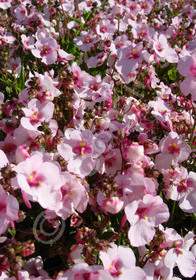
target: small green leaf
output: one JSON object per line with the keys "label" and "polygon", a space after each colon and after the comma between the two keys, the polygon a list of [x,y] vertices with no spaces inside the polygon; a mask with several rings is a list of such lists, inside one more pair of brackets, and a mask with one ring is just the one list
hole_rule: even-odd
{"label": "small green leaf", "polygon": [[8,231],[12,236],[15,236],[16,232],[16,230],[14,229],[9,228]]}

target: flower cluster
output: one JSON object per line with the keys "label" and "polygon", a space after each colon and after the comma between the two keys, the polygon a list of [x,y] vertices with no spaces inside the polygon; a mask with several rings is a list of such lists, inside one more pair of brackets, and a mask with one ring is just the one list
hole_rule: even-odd
{"label": "flower cluster", "polygon": [[52,0],[8,0],[0,2],[0,66],[0,244],[0,279],[27,280],[39,279],[76,280],[178,280],[182,277],[195,277],[196,265],[195,223],[196,219],[196,24],[196,12],[194,1],[124,0],[91,1],[67,0],[56,1]]}

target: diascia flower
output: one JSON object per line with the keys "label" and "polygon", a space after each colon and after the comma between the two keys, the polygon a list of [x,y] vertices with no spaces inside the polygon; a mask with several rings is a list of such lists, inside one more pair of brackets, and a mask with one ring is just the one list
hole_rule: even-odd
{"label": "diascia flower", "polygon": [[161,171],[162,167],[164,169],[168,169],[172,166],[176,166],[188,158],[191,152],[191,149],[189,145],[184,142],[181,136],[180,136],[175,132],[170,132],[167,136],[161,139],[159,146],[161,153],[156,156],[155,161],[156,168]]}
{"label": "diascia flower", "polygon": [[3,0],[5,1],[0,1],[0,8],[4,10],[9,9],[7,8],[11,7],[11,0]]}
{"label": "diascia flower", "polygon": [[195,275],[196,269],[196,262],[195,258],[193,254],[189,249],[193,244],[194,242],[194,236],[192,232],[189,232],[184,238],[183,240],[180,240],[173,243],[173,247],[169,249],[164,259],[164,261],[165,265],[169,268],[173,268],[177,265],[181,273],[184,277],[192,277]]}
{"label": "diascia flower", "polygon": [[87,263],[83,263],[79,264],[76,264],[71,267],[73,268],[68,269],[62,276],[58,277],[57,276],[57,280],[87,280],[85,279],[92,280],[113,280],[113,278],[108,271],[105,271],[102,266],[96,265],[89,266]]}
{"label": "diascia flower", "polygon": [[57,145],[57,149],[60,155],[68,162],[67,169],[71,172],[73,172],[83,177],[89,174],[94,168],[96,163],[96,159],[105,151],[105,145],[103,141],[94,136],[90,130],[81,131],[74,129],[67,129],[65,132],[65,137],[63,143]]}
{"label": "diascia flower", "polygon": [[82,213],[86,210],[89,199],[88,194],[85,188],[81,183],[80,181],[76,179],[76,176],[69,173],[70,172],[66,172],[62,174],[63,176],[63,184],[60,189],[62,197],[60,201],[58,201],[58,205],[56,205],[56,209],[55,211],[57,215],[61,217],[65,220],[66,219],[72,214],[73,214],[75,210],[81,213]]}
{"label": "diascia flower", "polygon": [[18,203],[17,199],[13,196],[6,192],[4,190],[0,184],[0,234],[1,234],[5,233],[10,223],[14,226],[13,222],[18,219],[19,204]]}
{"label": "diascia flower", "polygon": [[42,152],[33,152],[31,156],[14,167],[14,171],[17,173],[16,177],[12,179],[12,184],[15,189],[20,188],[22,192],[23,197],[25,204],[29,207],[31,207],[29,200],[30,201],[38,202],[43,208],[47,209],[52,210],[56,209],[56,204],[61,198],[60,187],[62,184],[62,179],[60,175],[60,167],[56,164],[48,160],[44,160]]}
{"label": "diascia flower", "polygon": [[39,58],[41,58],[41,61],[47,65],[49,65],[57,61],[57,43],[55,39],[51,37],[44,37],[46,38],[42,38],[36,42],[35,47],[36,48],[31,49],[32,54],[36,57]]}
{"label": "diascia flower", "polygon": [[119,59],[116,64],[116,68],[119,73],[123,75],[128,75],[133,72],[138,68],[139,63],[141,63],[143,58],[142,52],[143,46],[143,45],[141,42],[137,44],[131,43],[130,44],[130,45],[119,48],[117,52],[117,55]]}
{"label": "diascia flower", "polygon": [[181,75],[185,76],[186,78],[182,83],[181,81],[180,87],[181,91],[186,95],[188,95],[190,92],[192,95],[193,100],[196,100],[196,52],[195,52],[191,55],[187,55],[181,58],[178,64],[178,68],[177,68]]}
{"label": "diascia flower", "polygon": [[144,272],[141,268],[137,267],[136,266],[136,260],[135,256],[133,252],[130,248],[123,246],[119,246],[119,248],[116,244],[112,243],[107,251],[108,252],[101,251],[99,257],[100,255],[100,258],[103,263],[104,269],[110,273],[113,277],[114,279],[125,280],[145,280],[146,276]]}
{"label": "diascia flower", "polygon": [[167,221],[170,215],[169,210],[166,204],[165,204],[160,196],[153,196],[150,194],[145,194],[142,200],[136,200],[128,204],[125,208],[125,213],[128,220],[131,226],[129,230],[128,235],[131,245],[137,247],[142,246],[148,243],[152,240],[155,233],[155,227],[162,223]]}

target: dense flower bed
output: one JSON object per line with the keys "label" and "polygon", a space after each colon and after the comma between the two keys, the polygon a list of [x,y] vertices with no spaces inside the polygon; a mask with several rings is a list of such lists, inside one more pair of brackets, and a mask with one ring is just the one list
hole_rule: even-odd
{"label": "dense flower bed", "polygon": [[193,1],[128,0],[122,1],[32,0],[0,0],[0,7],[0,92],[0,279],[117,280],[174,280],[194,277],[196,270],[196,247],[195,243],[196,223],[196,33],[196,11]]}

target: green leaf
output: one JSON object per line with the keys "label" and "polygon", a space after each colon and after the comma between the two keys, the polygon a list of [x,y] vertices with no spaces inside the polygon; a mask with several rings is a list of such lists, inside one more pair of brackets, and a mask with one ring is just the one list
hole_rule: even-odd
{"label": "green leaf", "polygon": [[15,236],[16,232],[16,230],[14,229],[9,228],[8,231],[12,236]]}
{"label": "green leaf", "polygon": [[24,89],[25,85],[25,79],[24,70],[23,63],[21,66],[20,75],[18,79],[18,87],[20,90],[21,91]]}
{"label": "green leaf", "polygon": [[168,71],[168,76],[170,80],[175,81],[177,77],[177,74],[176,67],[173,68],[169,70]]}

